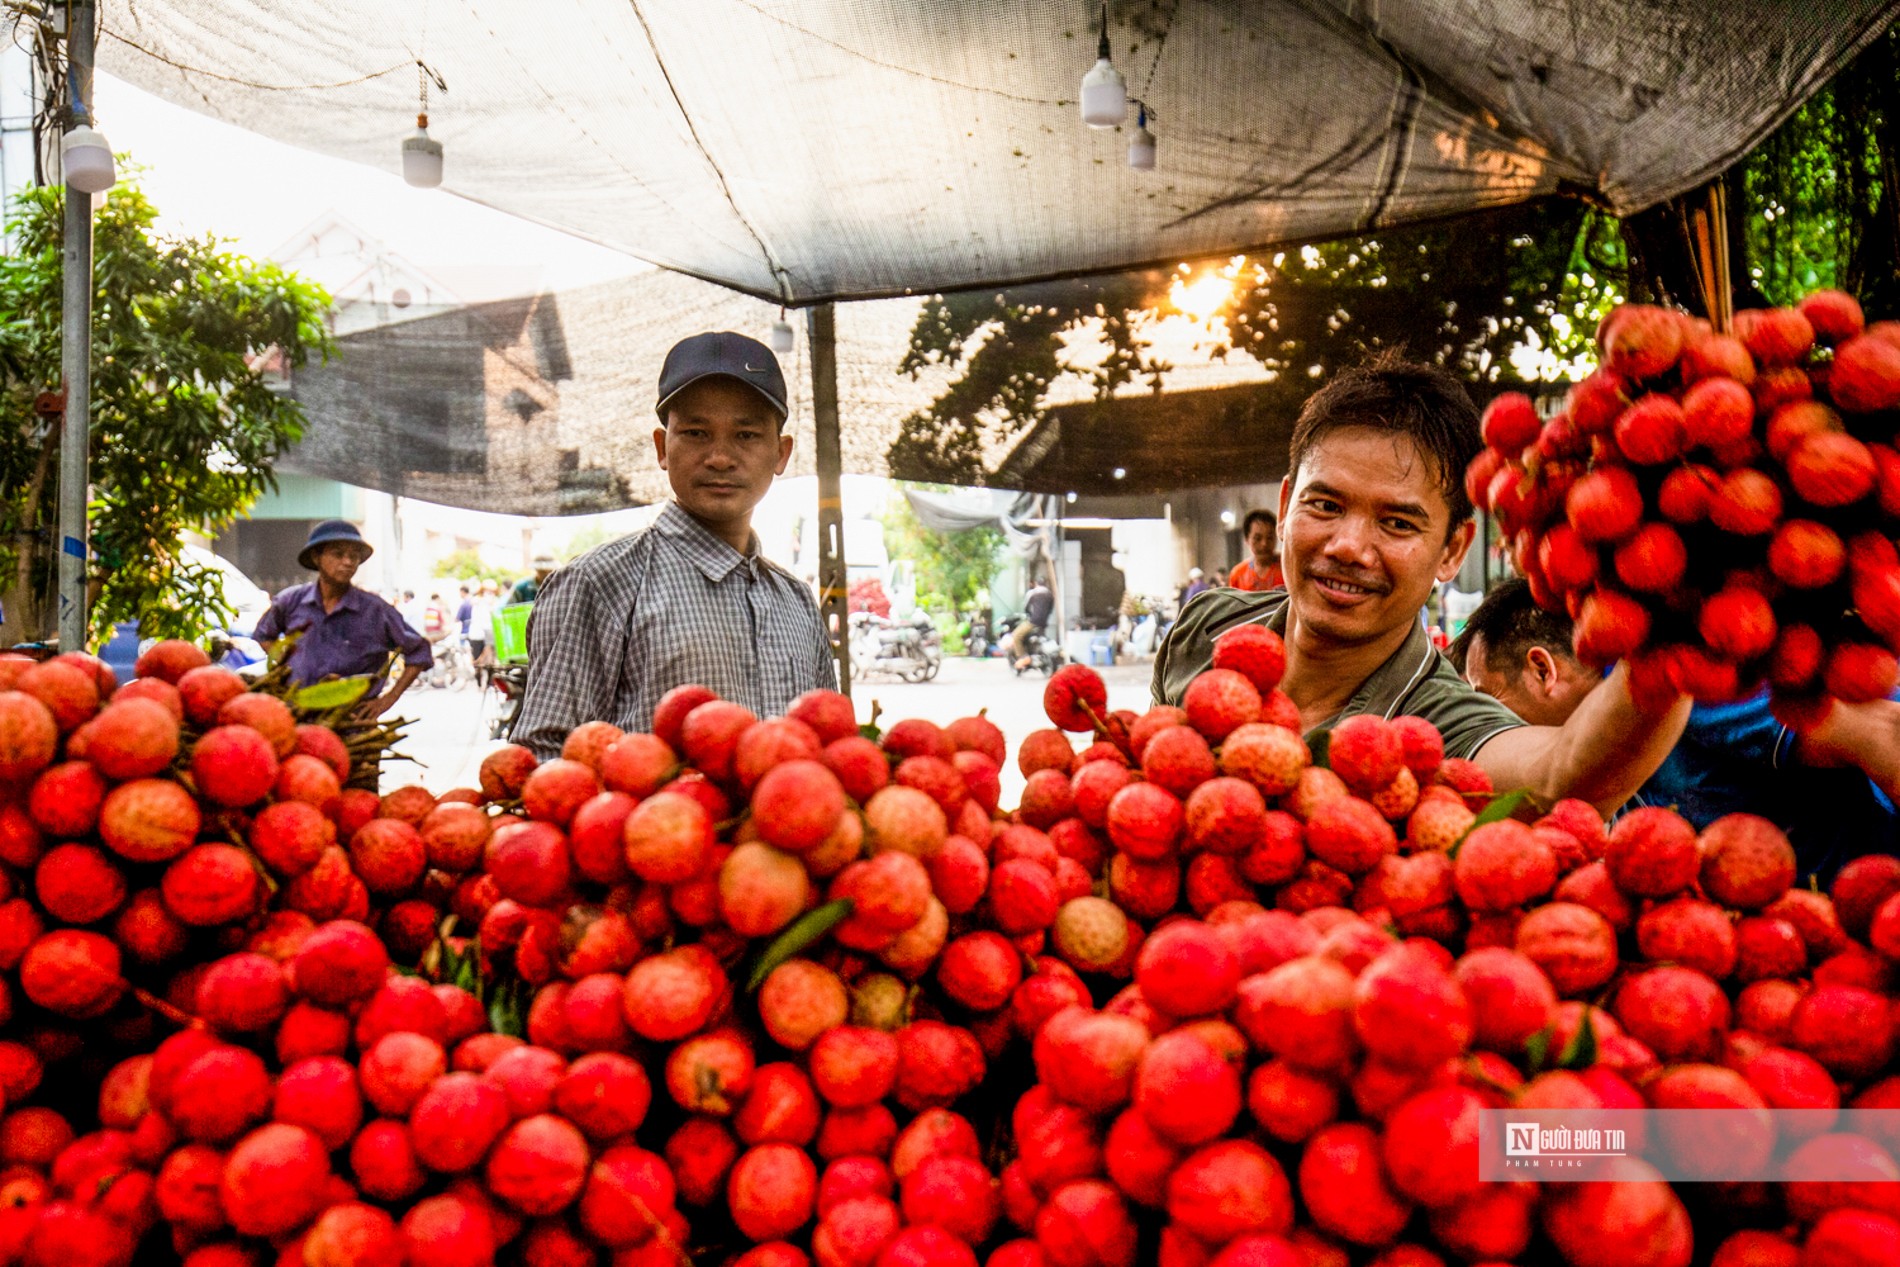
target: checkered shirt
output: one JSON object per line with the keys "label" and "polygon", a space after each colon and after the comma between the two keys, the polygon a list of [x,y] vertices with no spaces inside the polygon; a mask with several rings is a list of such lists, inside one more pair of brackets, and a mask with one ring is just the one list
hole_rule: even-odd
{"label": "checkered shirt", "polygon": [[763,717],[777,715],[807,689],[837,687],[835,664],[813,597],[807,585],[759,555],[756,536],[743,556],[674,503],[646,530],[593,549],[547,579],[539,590],[529,627],[530,669],[514,738],[544,760],[558,755],[568,731],[589,720],[606,720],[627,731],[649,731],[654,708],[667,690],[695,682]]}

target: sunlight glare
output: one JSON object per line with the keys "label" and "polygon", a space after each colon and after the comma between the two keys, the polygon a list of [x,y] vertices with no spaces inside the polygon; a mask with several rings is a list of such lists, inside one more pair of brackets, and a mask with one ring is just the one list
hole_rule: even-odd
{"label": "sunlight glare", "polygon": [[1197,322],[1206,322],[1218,314],[1233,298],[1234,282],[1232,277],[1210,270],[1190,280],[1178,277],[1170,284],[1169,301],[1176,310]]}

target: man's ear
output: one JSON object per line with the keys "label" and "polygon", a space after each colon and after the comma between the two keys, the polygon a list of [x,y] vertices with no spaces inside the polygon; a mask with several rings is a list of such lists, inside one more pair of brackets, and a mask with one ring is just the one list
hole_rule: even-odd
{"label": "man's ear", "polygon": [[1466,555],[1474,540],[1477,526],[1475,519],[1468,519],[1454,530],[1446,544],[1445,549],[1435,574],[1437,580],[1442,583],[1451,581],[1460,569]]}
{"label": "man's ear", "polygon": [[[1285,523],[1292,485],[1291,480],[1291,471],[1281,480],[1279,499],[1279,523]],[[1276,526],[1276,544],[1278,540],[1278,531]]]}
{"label": "man's ear", "polygon": [[658,464],[660,469],[664,471],[668,469],[666,446],[666,431],[664,427],[656,427],[653,432],[653,440]]}
{"label": "man's ear", "polygon": [[779,455],[774,471],[774,475],[783,475],[793,451],[794,443],[793,435],[786,433],[782,433],[779,439]]}
{"label": "man's ear", "polygon": [[1547,695],[1554,691],[1560,680],[1560,668],[1549,650],[1541,646],[1534,646],[1526,653],[1529,671],[1538,688]]}

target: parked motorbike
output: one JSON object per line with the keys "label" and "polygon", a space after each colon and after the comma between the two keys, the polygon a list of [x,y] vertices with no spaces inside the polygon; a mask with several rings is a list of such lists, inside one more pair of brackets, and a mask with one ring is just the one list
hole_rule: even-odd
{"label": "parked motorbike", "polygon": [[997,644],[1011,663],[1012,670],[1018,677],[1029,671],[1039,671],[1045,676],[1051,676],[1067,659],[1057,641],[1032,626],[1026,637],[1027,651],[1027,664],[1015,649],[1014,634],[1027,618],[1019,615],[1007,619],[999,635]]}
{"label": "parked motorbike", "polygon": [[498,740],[510,740],[519,712],[527,678],[527,664],[522,661],[494,667],[489,685],[496,692],[498,702],[489,722],[490,738]]}
{"label": "parked motorbike", "polygon": [[937,675],[942,663],[942,637],[927,615],[919,612],[908,621],[893,620],[862,611],[851,614],[850,652],[854,674],[860,676],[884,672],[910,682],[928,682]]}

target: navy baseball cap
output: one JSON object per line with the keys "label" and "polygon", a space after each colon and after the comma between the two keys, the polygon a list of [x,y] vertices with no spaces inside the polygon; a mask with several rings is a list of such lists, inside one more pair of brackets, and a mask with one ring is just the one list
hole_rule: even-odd
{"label": "navy baseball cap", "polygon": [[703,332],[679,341],[667,354],[660,374],[656,412],[664,425],[668,403],[681,391],[704,378],[719,376],[735,379],[759,393],[782,419],[788,415],[786,383],[775,354],[762,342],[734,332]]}
{"label": "navy baseball cap", "polygon": [[309,535],[306,545],[298,557],[300,565],[307,570],[316,570],[316,556],[323,546],[335,542],[351,542],[362,547],[365,560],[373,553],[373,549],[353,524],[344,520],[324,520],[315,525]]}

